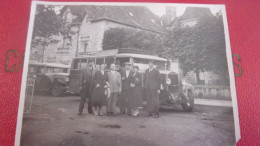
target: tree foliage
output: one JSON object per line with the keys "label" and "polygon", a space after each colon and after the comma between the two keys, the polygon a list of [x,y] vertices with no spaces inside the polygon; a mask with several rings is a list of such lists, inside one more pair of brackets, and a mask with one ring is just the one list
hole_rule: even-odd
{"label": "tree foliage", "polygon": [[228,73],[226,56],[225,39],[224,32],[223,21],[221,13],[216,13],[218,14],[201,18],[195,26],[191,27],[183,27],[179,24],[176,24],[176,27],[168,32],[166,36],[164,37],[165,39],[164,43],[165,47],[164,56],[168,58],[178,58],[181,63],[182,63],[182,67],[184,75],[191,70],[195,70],[195,72],[207,70],[205,71],[212,71],[224,77],[228,77]]}
{"label": "tree foliage", "polygon": [[70,29],[69,25],[65,23],[65,22],[60,15],[58,15],[55,11],[55,7],[57,7],[58,6],[48,5],[37,5],[35,17],[34,24],[32,39],[32,45],[35,46],[40,45],[47,46],[47,45],[52,43],[56,43],[59,41],[56,36],[62,35],[64,39],[70,39],[71,41],[71,35],[73,34]]}
{"label": "tree foliage", "polygon": [[111,28],[105,31],[103,41],[103,49],[105,50],[114,49],[118,49],[131,48],[143,50],[152,52],[156,54],[159,51],[161,51],[157,49],[163,46],[162,45],[163,40],[161,37],[161,35],[154,33],[146,31],[128,28],[125,28],[118,27],[114,28]]}
{"label": "tree foliage", "polygon": [[225,78],[228,78],[228,72],[226,56],[225,38],[224,31],[223,21],[221,13],[217,13],[216,15],[207,16],[200,19],[196,25],[192,27],[183,27],[180,23],[176,23],[173,29],[168,30],[165,34],[160,34],[160,35],[144,31],[134,29],[118,28],[112,28],[105,31],[103,42],[103,50],[113,49],[128,48],[133,48],[140,49],[152,52],[168,59],[178,59],[181,64],[184,76],[185,76],[188,71],[194,70],[197,74],[197,78],[198,80],[199,71],[212,71]]}

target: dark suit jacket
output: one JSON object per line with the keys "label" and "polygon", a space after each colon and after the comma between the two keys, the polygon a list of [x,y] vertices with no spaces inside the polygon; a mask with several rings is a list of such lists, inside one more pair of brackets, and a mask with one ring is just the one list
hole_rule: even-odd
{"label": "dark suit jacket", "polygon": [[90,73],[88,69],[83,69],[80,75],[80,86],[82,87],[87,85],[85,84],[89,84],[90,82],[91,76],[90,78]]}
{"label": "dark suit jacket", "polygon": [[148,68],[147,71],[146,69],[144,76],[144,88],[146,89],[159,90],[160,88],[161,83],[160,74],[158,70],[154,68],[150,73]]}
{"label": "dark suit jacket", "polygon": [[98,84],[102,87],[103,87],[107,84],[105,83],[108,82],[108,77],[106,72],[104,70],[104,74],[101,73],[101,71],[97,71],[94,75],[93,79],[94,81],[94,87]]}
{"label": "dark suit jacket", "polygon": [[125,90],[130,89],[130,85],[132,80],[133,80],[133,76],[134,72],[130,70],[129,73],[128,78],[126,75],[126,70],[122,70],[121,72],[122,84],[122,90]]}
{"label": "dark suit jacket", "polygon": [[134,72],[132,78],[131,83],[135,85],[135,87],[142,88],[142,83],[141,85],[142,81],[142,77],[141,73],[137,72],[136,75]]}
{"label": "dark suit jacket", "polygon": [[92,70],[92,71],[88,69],[83,69],[80,76],[80,87],[82,87],[82,90],[80,91],[81,93],[81,97],[86,97],[88,93],[89,94],[90,93],[93,87],[93,76],[94,78],[95,69]]}

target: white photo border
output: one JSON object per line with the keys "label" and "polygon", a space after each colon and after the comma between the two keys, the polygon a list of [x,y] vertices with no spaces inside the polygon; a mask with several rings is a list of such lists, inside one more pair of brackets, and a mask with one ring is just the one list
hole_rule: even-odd
{"label": "white photo border", "polygon": [[24,61],[21,87],[19,104],[17,120],[16,128],[15,141],[15,146],[19,146],[20,145],[22,125],[23,120],[25,96],[26,84],[30,52],[32,36],[34,23],[36,8],[37,4],[56,5],[105,5],[110,6],[108,5],[123,6],[156,6],[160,5],[167,6],[183,6],[204,7],[208,7],[206,8],[214,7],[218,7],[220,8],[223,15],[223,21],[225,37],[226,49],[226,54],[228,66],[229,75],[230,83],[230,89],[232,101],[233,113],[235,130],[235,134],[236,142],[238,142],[241,137],[240,131],[239,118],[236,90],[235,83],[234,71],[233,68],[232,57],[230,41],[227,18],[226,9],[224,4],[196,4],[174,3],[140,3],[118,2],[56,2],[36,1],[32,1],[31,5],[31,9],[28,30],[27,37],[25,54]]}

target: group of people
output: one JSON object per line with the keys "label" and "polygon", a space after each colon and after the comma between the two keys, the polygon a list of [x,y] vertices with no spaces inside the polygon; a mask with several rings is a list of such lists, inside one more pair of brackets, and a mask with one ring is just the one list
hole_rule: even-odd
{"label": "group of people", "polygon": [[143,105],[143,97],[144,95],[147,103],[147,108],[148,116],[152,116],[155,118],[159,118],[159,99],[158,95],[160,92],[160,84],[161,84],[159,71],[155,68],[153,61],[149,61],[149,68],[145,70],[144,74],[139,73],[139,66],[134,66],[132,67],[131,63],[127,62],[124,63],[125,67],[124,69],[119,68],[117,64],[111,63],[109,72],[105,72],[106,64],[101,64],[97,70],[95,67],[94,61],[91,61],[86,69],[83,70],[80,77],[80,81],[81,99],[79,107],[79,115],[81,115],[83,111],[86,100],[88,98],[88,112],[97,116],[102,116],[103,114],[101,111],[102,106],[106,106],[106,111],[107,115],[114,115],[116,112],[116,107],[118,106],[120,110],[120,114],[125,114],[134,116],[138,116]]}

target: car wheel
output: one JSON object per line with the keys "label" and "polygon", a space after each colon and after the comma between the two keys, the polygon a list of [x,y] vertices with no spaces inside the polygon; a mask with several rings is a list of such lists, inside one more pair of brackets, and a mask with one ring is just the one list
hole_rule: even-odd
{"label": "car wheel", "polygon": [[186,97],[183,93],[181,99],[182,100],[182,104],[181,104],[184,110],[185,111],[189,112],[192,111],[192,110],[194,106],[194,95],[192,91],[190,90],[188,90],[187,95]]}
{"label": "car wheel", "polygon": [[57,84],[54,84],[51,89],[51,92],[52,96],[56,96],[54,97],[61,96],[63,94],[63,90],[61,85]]}

